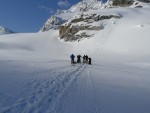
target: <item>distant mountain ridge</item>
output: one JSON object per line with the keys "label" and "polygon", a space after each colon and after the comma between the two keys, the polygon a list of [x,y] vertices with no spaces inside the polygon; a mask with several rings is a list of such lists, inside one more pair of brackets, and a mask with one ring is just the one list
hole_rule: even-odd
{"label": "distant mountain ridge", "polygon": [[1,26],[0,27],[0,35],[8,34],[15,33],[15,32],[5,27]]}

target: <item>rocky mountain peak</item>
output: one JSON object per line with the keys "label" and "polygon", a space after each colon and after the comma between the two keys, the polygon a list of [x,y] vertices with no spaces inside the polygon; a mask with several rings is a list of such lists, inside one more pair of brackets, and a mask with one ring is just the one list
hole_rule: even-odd
{"label": "rocky mountain peak", "polygon": [[0,35],[8,34],[15,33],[15,32],[5,27],[1,26],[0,27]]}
{"label": "rocky mountain peak", "polygon": [[47,31],[51,29],[58,29],[59,25],[63,24],[65,21],[64,19],[63,21],[63,19],[56,16],[51,16],[46,22],[40,30],[40,32]]}

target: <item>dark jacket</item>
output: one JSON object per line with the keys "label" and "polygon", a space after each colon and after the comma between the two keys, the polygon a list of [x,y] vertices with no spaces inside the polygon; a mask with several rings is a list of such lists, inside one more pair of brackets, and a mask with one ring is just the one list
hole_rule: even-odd
{"label": "dark jacket", "polygon": [[69,57],[72,59],[76,58],[75,57],[73,54]]}

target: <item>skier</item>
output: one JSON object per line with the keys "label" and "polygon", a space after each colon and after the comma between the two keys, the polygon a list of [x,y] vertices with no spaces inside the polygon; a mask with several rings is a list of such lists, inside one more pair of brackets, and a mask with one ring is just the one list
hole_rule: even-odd
{"label": "skier", "polygon": [[88,62],[90,66],[91,64],[91,58],[88,58],[89,62]]}
{"label": "skier", "polygon": [[88,63],[88,56],[86,54],[85,58],[85,62]]}
{"label": "skier", "polygon": [[72,53],[70,57],[71,59],[71,64],[74,64],[74,59],[75,57]]}
{"label": "skier", "polygon": [[81,55],[77,55],[77,63],[81,63]]}
{"label": "skier", "polygon": [[83,59],[83,63],[85,63],[86,57],[84,54]]}
{"label": "skier", "polygon": [[79,55],[77,55],[77,63],[79,63]]}

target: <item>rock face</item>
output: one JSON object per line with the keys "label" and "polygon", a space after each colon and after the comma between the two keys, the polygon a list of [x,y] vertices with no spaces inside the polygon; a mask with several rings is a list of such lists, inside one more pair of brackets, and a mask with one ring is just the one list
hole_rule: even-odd
{"label": "rock face", "polygon": [[130,7],[135,6],[135,8],[141,8],[144,6],[140,5],[139,6],[140,2],[149,3],[150,3],[150,0],[107,0],[107,1],[103,6],[102,4],[103,8],[109,8],[122,7],[128,7],[132,6]]}
{"label": "rock face", "polygon": [[147,3],[150,3],[150,0],[137,0],[139,1]]}
{"label": "rock face", "polygon": [[80,14],[82,15],[78,15],[74,17],[67,22],[60,26],[59,29],[59,35],[60,39],[64,39],[66,41],[74,41],[78,40],[78,41],[82,38],[87,38],[92,36],[93,35],[88,35],[84,32],[80,33],[82,34],[76,34],[80,31],[89,30],[101,30],[105,27],[102,25],[93,25],[93,23],[103,20],[113,18],[121,18],[121,16],[119,15],[101,15],[103,16],[96,14]]}
{"label": "rock face", "polygon": [[2,26],[0,26],[0,35],[8,34],[15,33],[14,31],[10,30],[9,29]]}
{"label": "rock face", "polygon": [[51,16],[40,30],[40,32],[47,31],[51,29],[55,29],[55,30],[59,28],[59,26],[65,22],[66,21],[56,16]]}
{"label": "rock face", "polygon": [[114,3],[111,5],[118,6],[129,6],[133,4],[135,2],[132,0],[110,0]]}
{"label": "rock face", "polygon": [[80,33],[82,34],[77,34],[76,36],[76,33],[80,32],[78,31],[89,30],[100,30],[104,28],[101,26],[102,27],[98,26],[71,26],[71,23],[70,25],[64,26],[60,26],[59,31],[59,33],[60,39],[64,39],[64,41],[74,41],[78,40],[78,41],[82,38],[87,38],[92,36],[93,35],[88,35],[84,32]]}

